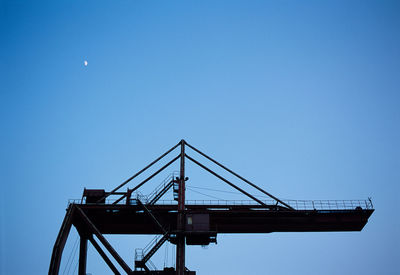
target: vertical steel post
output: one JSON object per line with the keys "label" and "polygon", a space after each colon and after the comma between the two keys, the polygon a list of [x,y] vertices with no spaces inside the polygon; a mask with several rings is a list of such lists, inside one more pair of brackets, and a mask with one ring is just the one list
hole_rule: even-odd
{"label": "vertical steel post", "polygon": [[79,262],[79,269],[78,274],[81,275],[86,275],[86,271],[87,255],[87,247],[88,239],[85,237],[80,237],[80,243]]}
{"label": "vertical steel post", "polygon": [[180,143],[181,147],[180,164],[179,192],[178,195],[178,215],[177,226],[178,232],[177,236],[176,267],[176,275],[184,275],[185,267],[185,237],[184,233],[185,227],[185,172],[185,141],[182,139]]}

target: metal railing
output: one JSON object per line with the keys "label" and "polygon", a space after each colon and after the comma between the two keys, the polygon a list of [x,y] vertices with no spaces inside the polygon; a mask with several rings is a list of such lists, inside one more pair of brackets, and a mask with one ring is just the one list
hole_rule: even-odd
{"label": "metal railing", "polygon": [[[362,209],[373,209],[372,201],[370,199],[366,200],[282,200],[292,207],[297,210],[352,210],[358,207]],[[261,205],[255,201],[251,200],[186,200],[185,203],[187,205],[215,205],[217,206],[244,205],[256,206]],[[165,205],[177,204],[172,200],[161,200],[156,203],[158,204]],[[275,206],[280,205],[274,200],[262,200],[266,205],[271,206]]]}
{"label": "metal railing", "polygon": [[161,190],[165,188],[175,177],[179,175],[179,171],[174,171],[168,175],[153,191],[153,192],[146,196],[147,201],[149,202],[155,198]]}
{"label": "metal railing", "polygon": [[[159,242],[162,237],[163,239],[163,235],[157,235],[143,248],[136,248],[135,251],[135,262],[138,262],[143,260],[144,258],[155,245]],[[147,259],[146,263],[150,269],[155,270],[157,269],[153,262],[152,263],[150,259]]]}
{"label": "metal railing", "polygon": [[[135,263],[136,261],[140,261],[142,260],[144,256],[144,252],[143,249],[135,249]],[[150,270],[157,270],[157,268],[154,264],[149,258],[145,264]],[[136,265],[135,268],[137,268]]]}
{"label": "metal railing", "polygon": [[[362,209],[374,209],[371,199],[366,200],[282,200],[286,203],[292,207],[297,210],[352,210],[361,208]],[[243,205],[256,206],[260,205],[256,201],[250,200],[186,200],[185,203],[187,205],[203,205],[232,206],[230,205],[238,206]],[[154,205],[177,205],[177,202],[173,200],[160,200]],[[276,200],[262,200],[266,205],[271,206],[279,206]],[[69,204],[73,203],[78,204],[82,203],[80,199],[73,199],[68,202]],[[115,200],[108,199],[105,204],[112,204]]]}
{"label": "metal railing", "polygon": [[[147,253],[159,242],[162,237],[163,239],[163,235],[157,235],[143,248],[139,248],[135,250],[135,260],[142,260]],[[136,251],[138,252],[136,255]]]}
{"label": "metal railing", "polygon": [[365,209],[373,209],[373,205],[371,199],[366,200],[288,200],[285,202],[297,210],[342,210]]}

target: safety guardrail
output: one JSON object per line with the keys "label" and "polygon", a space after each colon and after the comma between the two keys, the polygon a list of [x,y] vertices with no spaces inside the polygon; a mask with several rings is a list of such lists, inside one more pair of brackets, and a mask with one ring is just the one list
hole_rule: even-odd
{"label": "safety guardrail", "polygon": [[[373,204],[370,198],[367,200],[282,200],[286,203],[292,207],[297,210],[343,210],[366,209],[373,209]],[[245,205],[252,205],[256,206],[260,204],[255,201],[251,200],[186,200],[185,203],[187,205],[207,205],[228,206],[232,205],[236,206]],[[177,202],[173,200],[160,200],[154,205],[177,205]],[[271,206],[279,206],[276,200],[262,200],[266,205]],[[67,203],[81,204],[81,199],[72,199]],[[115,200],[108,199],[105,204],[112,204]]]}
{"label": "safety guardrail", "polygon": [[[367,200],[282,200],[286,203],[292,207],[297,210],[350,210],[355,209],[358,207],[362,209],[373,209],[372,201],[369,199]],[[256,206],[260,204],[255,201],[251,200],[186,200],[185,203],[187,205],[215,205],[220,206],[239,205],[252,205]],[[275,206],[280,205],[274,200],[262,200],[262,202],[269,206]],[[160,200],[157,204],[167,205],[174,204],[174,200]]]}

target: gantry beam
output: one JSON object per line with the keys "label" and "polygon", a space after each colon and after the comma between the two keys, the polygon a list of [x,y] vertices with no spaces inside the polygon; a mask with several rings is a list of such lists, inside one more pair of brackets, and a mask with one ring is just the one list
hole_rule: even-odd
{"label": "gantry beam", "polygon": [[[283,232],[305,232],[334,231],[360,231],[364,227],[374,210],[370,209],[338,210],[271,210],[253,205],[190,205],[186,204],[186,214],[208,214],[210,218],[210,230],[219,233],[260,233]],[[79,205],[80,209],[84,210],[86,214],[102,234],[161,234],[165,233],[154,223],[152,218],[146,213],[140,205]],[[176,205],[163,205],[148,205],[146,206],[153,216],[166,228],[170,228],[170,231],[177,231],[176,222],[177,218]]]}

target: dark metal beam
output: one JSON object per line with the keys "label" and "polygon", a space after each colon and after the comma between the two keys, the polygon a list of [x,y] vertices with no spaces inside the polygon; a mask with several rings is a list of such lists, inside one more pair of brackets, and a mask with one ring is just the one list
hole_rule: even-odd
{"label": "dark metal beam", "polygon": [[176,261],[176,267],[177,275],[184,275],[185,265],[185,237],[184,233],[185,219],[185,141],[182,139],[180,143],[181,144],[180,165],[179,191],[178,196],[178,207],[177,226],[178,232],[177,236]]}
{"label": "dark metal beam", "polygon": [[78,212],[87,226],[93,234],[97,235],[96,236],[104,246],[114,258],[117,261],[127,274],[130,274],[132,271],[129,267],[125,262],[114,249],[111,245],[103,236],[100,232],[83,211],[83,210],[78,207],[76,207]]}
{"label": "dark metal beam", "polygon": [[[275,210],[258,204],[237,205],[224,203],[220,205],[192,205],[185,203],[185,209],[186,213],[198,213],[210,215],[210,231],[215,231],[219,234],[230,233],[264,233],[273,232],[336,231],[360,231],[366,224],[373,211],[372,209],[364,209],[360,210],[356,209],[348,210],[339,209],[335,210],[300,210],[294,211],[286,209]],[[148,215],[140,210],[143,209],[138,205],[80,205],[80,207],[91,220],[96,222],[96,227],[100,230],[102,234],[164,234],[159,228],[149,221]],[[148,209],[157,217],[164,227],[169,229],[171,233],[177,233],[177,203],[168,204],[148,205]]]}
{"label": "dark metal beam", "polygon": [[173,159],[158,170],[146,179],[132,189],[130,190],[120,198],[116,201],[111,204],[116,204],[126,197],[131,194],[155,176],[162,171],[167,167],[177,160],[180,156],[179,154],[178,156]]}
{"label": "dark metal beam", "polygon": [[238,187],[234,184],[227,180],[210,169],[199,162],[195,160],[186,154],[185,155],[186,157],[193,162],[210,173],[222,180],[231,186],[244,194],[255,201],[262,205],[267,207],[267,205],[263,202],[253,196],[242,189]]}
{"label": "dark metal beam", "polygon": [[145,171],[157,162],[167,155],[177,147],[181,144],[180,142],[174,146],[166,152],[159,157],[144,168],[131,177],[126,180],[118,186],[112,190],[109,194],[106,194],[106,196],[100,200],[99,201],[109,196],[110,195],[114,194],[115,190],[116,191],[125,185],[132,180]]}
{"label": "dark metal beam", "polygon": [[78,274],[81,275],[86,275],[87,256],[87,247],[88,239],[85,237],[80,236],[80,244],[79,261],[79,265]]}
{"label": "dark metal beam", "polygon": [[157,219],[149,210],[138,198],[137,202],[139,206],[140,205],[144,211],[152,220],[160,229],[163,233],[164,235],[168,234],[167,230],[161,224]]}
{"label": "dark metal beam", "polygon": [[119,275],[121,274],[118,270],[114,265],[112,262],[101,248],[97,242],[95,241],[93,237],[90,237],[89,239],[92,244],[103,259],[110,268],[114,273],[115,274]]}
{"label": "dark metal beam", "polygon": [[52,256],[50,265],[49,270],[49,275],[57,275],[59,272],[60,265],[62,253],[72,225],[72,220],[75,212],[75,208],[74,205],[69,205],[60,230],[53,248]]}
{"label": "dark metal beam", "polygon": [[236,173],[220,163],[202,152],[196,148],[187,143],[186,144],[186,145],[195,151],[209,160],[213,162],[219,166],[237,177],[251,186],[255,188],[261,192],[272,198],[290,209],[295,210],[295,209],[290,206],[271,194],[254,184],[249,181]]}

